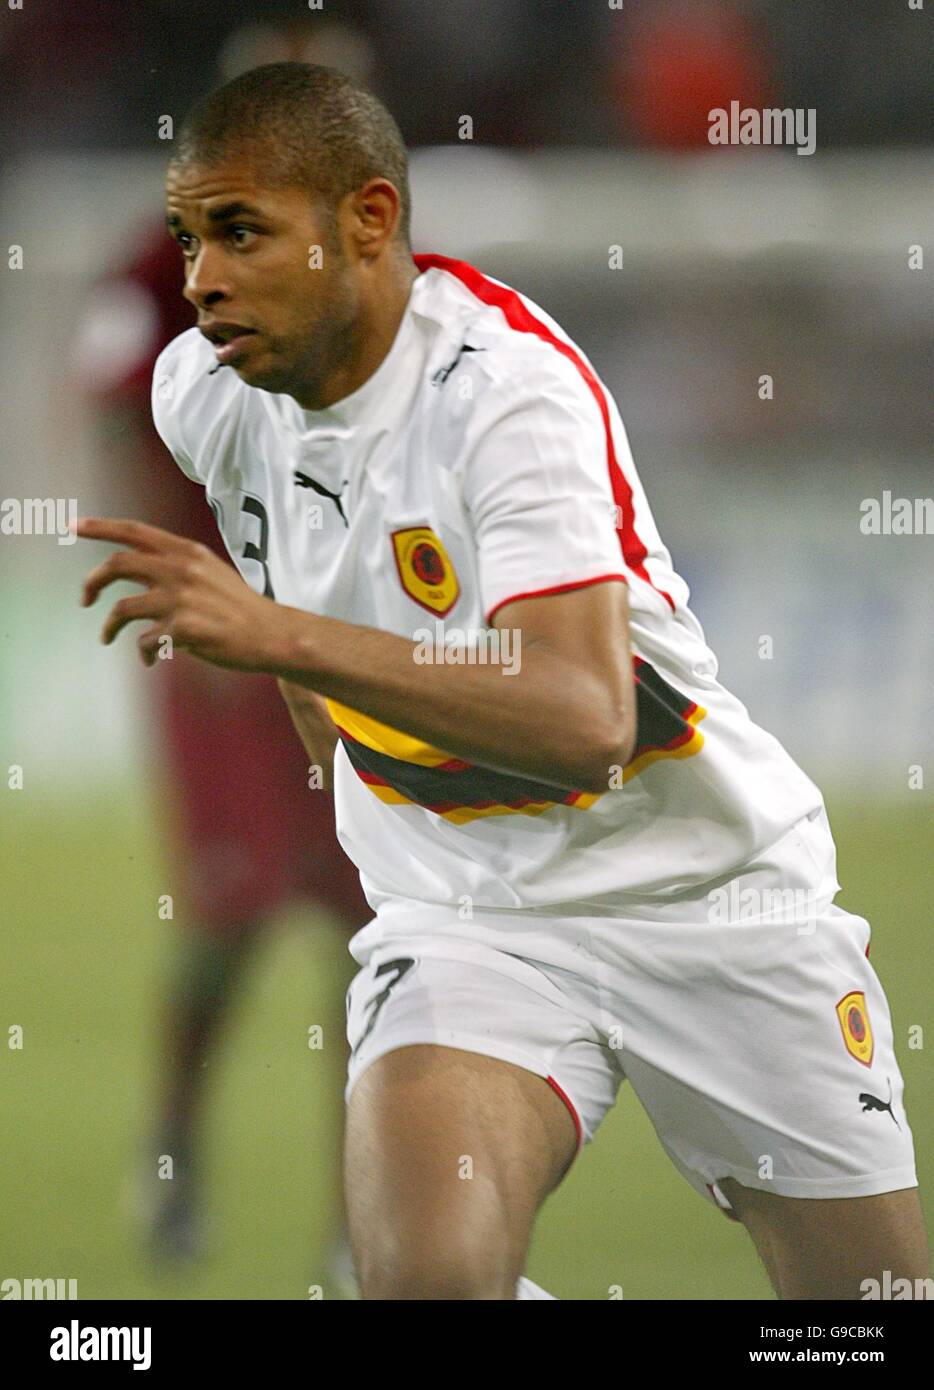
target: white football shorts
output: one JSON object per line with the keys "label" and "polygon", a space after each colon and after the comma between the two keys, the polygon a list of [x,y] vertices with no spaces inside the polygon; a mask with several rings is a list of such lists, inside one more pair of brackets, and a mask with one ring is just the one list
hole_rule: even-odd
{"label": "white football shorts", "polygon": [[546,1078],[569,1107],[581,1143],[591,1139],[625,1079],[631,1084],[675,1166],[698,1192],[732,1214],[718,1183],[724,1178],[781,1195],[814,1199],[863,1196],[917,1186],[913,1146],[886,997],[868,957],[868,922],[836,906],[835,847],[822,808],[727,880],[709,885],[703,893],[592,916],[475,910],[465,921],[462,908],[394,901],[352,940],[351,951],[362,967],[348,991],[348,1038],[352,1050],[346,1096],[369,1065],[392,1050],[417,1043],[449,1046],[509,1061]]}

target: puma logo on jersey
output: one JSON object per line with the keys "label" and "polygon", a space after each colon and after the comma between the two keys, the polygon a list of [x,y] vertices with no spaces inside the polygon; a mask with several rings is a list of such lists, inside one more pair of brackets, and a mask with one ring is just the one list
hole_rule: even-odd
{"label": "puma logo on jersey", "polygon": [[896,1125],[900,1130],[900,1126],[894,1114],[891,1103],[892,1097],[891,1079],[887,1078],[889,1090],[889,1101],[884,1101],[870,1093],[863,1092],[858,1095],[862,1106],[863,1113],[872,1110],[887,1111]]}
{"label": "puma logo on jersey", "polygon": [[[299,486],[312,489],[318,494],[328,498],[334,502],[345,526],[349,526],[340,501],[340,493],[332,493],[322,485],[296,469],[294,473],[294,482]],[[341,488],[341,493],[346,485],[346,479]]]}
{"label": "puma logo on jersey", "polygon": [[438,370],[432,378],[432,384],[436,386],[443,385],[460,360],[461,355],[465,352],[485,351],[485,349],[475,347],[466,343],[462,345],[453,361],[449,365]]}

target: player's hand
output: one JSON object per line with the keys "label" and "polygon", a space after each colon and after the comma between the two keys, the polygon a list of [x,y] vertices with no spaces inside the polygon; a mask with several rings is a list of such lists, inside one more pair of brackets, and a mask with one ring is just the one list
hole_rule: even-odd
{"label": "player's hand", "polygon": [[121,546],[87,576],[82,591],[81,606],[93,605],[101,591],[116,580],[131,580],[146,586],[146,592],[118,599],[104,623],[100,640],[110,645],[127,623],[144,618],[156,624],[139,635],[138,646],[144,664],[152,667],[167,636],[174,645],[220,666],[249,671],[262,670],[267,638],[281,611],[273,601],[255,594],[237,572],[201,544],[138,521],[103,518],[81,518],[74,527],[78,537],[114,542]]}

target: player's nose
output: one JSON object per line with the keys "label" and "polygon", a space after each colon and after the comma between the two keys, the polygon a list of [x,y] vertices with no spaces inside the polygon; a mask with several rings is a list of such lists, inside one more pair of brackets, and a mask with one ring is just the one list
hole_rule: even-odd
{"label": "player's nose", "polygon": [[220,258],[212,252],[212,248],[202,245],[196,257],[189,262],[182,296],[197,307],[208,307],[230,296],[230,288],[222,273]]}

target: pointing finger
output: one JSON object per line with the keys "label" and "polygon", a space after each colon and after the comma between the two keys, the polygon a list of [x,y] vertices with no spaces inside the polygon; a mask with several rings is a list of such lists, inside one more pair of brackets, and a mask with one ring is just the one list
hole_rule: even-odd
{"label": "pointing finger", "polygon": [[157,527],[131,519],[86,517],[77,519],[72,528],[79,537],[112,542],[129,546],[136,550],[154,552],[176,550],[192,543],[184,538]]}

